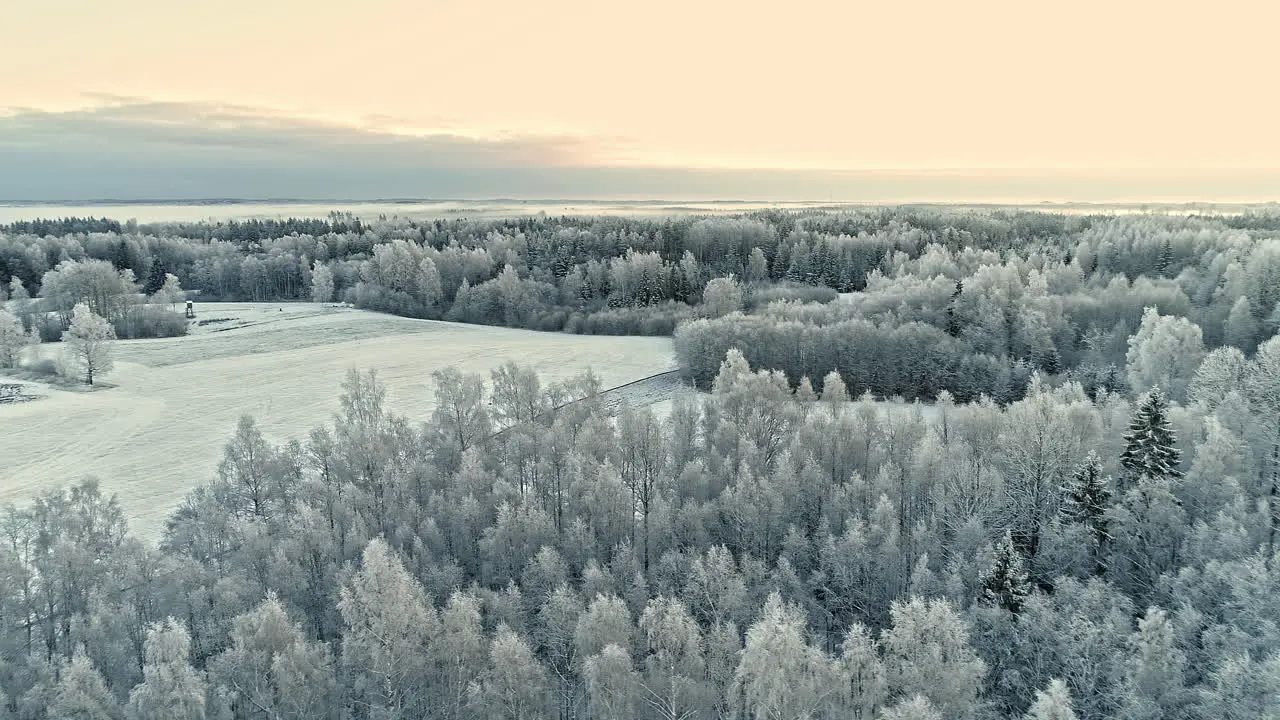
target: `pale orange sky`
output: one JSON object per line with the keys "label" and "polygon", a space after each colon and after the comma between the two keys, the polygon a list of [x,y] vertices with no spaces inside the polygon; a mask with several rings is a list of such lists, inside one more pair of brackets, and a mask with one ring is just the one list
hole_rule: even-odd
{"label": "pale orange sky", "polygon": [[0,107],[65,110],[93,103],[92,93],[160,101],[218,103],[383,128],[588,137],[599,164],[824,169],[955,167],[1108,168],[1280,168],[1277,32],[1280,10],[1269,0],[1192,3],[1114,0],[1046,3],[1023,0],[836,2],[802,0],[768,3],[735,1],[463,0],[10,0],[0,11]]}

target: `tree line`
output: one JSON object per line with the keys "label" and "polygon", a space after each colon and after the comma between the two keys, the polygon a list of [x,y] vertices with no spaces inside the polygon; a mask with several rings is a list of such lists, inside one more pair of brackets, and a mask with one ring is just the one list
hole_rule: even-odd
{"label": "tree line", "polygon": [[271,443],[248,415],[239,421],[210,482],[194,490],[170,518],[158,547],[130,536],[117,503],[90,478],[0,515],[0,708],[17,718],[870,718],[1261,718],[1280,713],[1277,547],[1280,506],[1280,337],[1249,354],[1228,346],[1207,353],[1177,401],[1160,384],[1136,393],[1087,393],[1079,382],[1032,374],[1024,397],[1001,406],[987,396],[959,405],[943,390],[933,407],[852,397],[839,373],[793,386],[781,371],[753,368],[737,349],[726,353],[707,393],[680,396],[664,416],[644,407],[606,414],[592,373],[550,383],[510,362],[486,377],[447,369],[433,374],[436,408],[422,424],[394,414],[375,373],[349,372],[336,415],[304,438]]}
{"label": "tree line", "polygon": [[[173,275],[176,285],[206,300],[343,302],[400,315],[573,333],[672,335],[679,331],[680,358],[687,375],[705,388],[729,346],[748,347],[752,364],[782,370],[794,387],[804,376],[816,384],[833,368],[859,393],[931,399],[942,389],[965,401],[985,394],[1003,402],[1022,397],[1034,372],[1079,382],[1091,394],[1130,388],[1134,336],[1144,332],[1149,350],[1170,345],[1189,357],[1174,384],[1184,385],[1196,358],[1219,346],[1234,346],[1249,354],[1280,326],[1280,214],[1255,212],[1224,216],[1073,216],[1054,213],[877,208],[856,211],[760,212],[733,217],[629,218],[590,217],[365,221],[335,213],[329,219],[149,224],[88,220],[37,221],[0,228],[0,278],[8,293],[48,301],[38,318],[45,340],[57,339],[74,304],[52,279],[89,274],[121,295],[152,295]],[[127,326],[113,319],[121,338],[179,333],[184,322],[149,310]],[[95,290],[77,292],[93,307]],[[1170,321],[1147,320],[1147,307]],[[61,312],[62,324],[46,318]]]}
{"label": "tree line", "polygon": [[1280,327],[1280,241],[1273,232],[1253,233],[1192,219],[1133,217],[1110,220],[1055,240],[1056,249],[1035,243],[998,253],[973,247],[954,249],[932,242],[917,255],[895,253],[869,274],[864,289],[833,304],[781,300],[750,312],[693,319],[676,329],[677,350],[687,377],[707,388],[726,349],[740,347],[755,365],[783,370],[793,386],[806,376],[816,383],[834,369],[854,392],[929,400],[943,390],[966,402],[985,394],[1002,402],[1023,397],[1029,378],[1036,372],[1079,382],[1089,393],[1144,391],[1158,382],[1180,401],[1201,358],[1213,348],[1228,346],[1250,353]]}

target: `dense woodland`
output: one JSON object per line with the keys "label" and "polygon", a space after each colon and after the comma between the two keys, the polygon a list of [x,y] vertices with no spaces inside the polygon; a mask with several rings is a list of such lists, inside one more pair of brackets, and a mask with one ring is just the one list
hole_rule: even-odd
{"label": "dense woodland", "polygon": [[[1159,215],[1087,216],[1026,212],[966,212],[899,208],[839,212],[763,212],[728,218],[548,218],[363,221],[335,213],[329,219],[149,225],[90,219],[27,222],[0,228],[0,287],[26,298],[24,325],[51,342],[65,330],[76,301],[111,319],[119,337],[181,334],[182,318],[148,304],[103,299],[154,296],[167,282],[204,300],[336,300],[401,315],[577,333],[676,335],[679,355],[688,377],[706,389],[729,347],[741,347],[753,366],[783,370],[793,387],[806,375],[814,384],[836,369],[853,395],[933,400],[942,389],[964,403],[986,394],[1002,403],[1022,397],[1034,372],[1079,382],[1088,393],[1142,391],[1160,381],[1177,401],[1203,353],[1226,344],[1248,353],[1280,327],[1280,213],[1182,217]],[[1134,351],[1149,354],[1145,377],[1130,374]],[[1137,351],[1129,341],[1136,333],[1147,339]]]}
{"label": "dense woodland", "polygon": [[[988,718],[1280,718],[1280,451],[1279,222],[1215,218],[934,215],[873,212],[668,221],[605,219],[419,224],[385,221],[318,236],[265,237],[278,229],[84,227],[88,235],[4,235],[0,253],[33,299],[64,298],[26,315],[42,322],[81,293],[43,291],[58,263],[124,257],[212,295],[244,297],[243,273],[206,286],[197,267],[296,267],[295,298],[331,283],[334,296],[401,298],[406,314],[451,314],[458,295],[426,308],[423,276],[499,301],[485,312],[507,312],[503,292],[524,291],[526,313],[682,319],[674,335],[688,374],[709,392],[679,397],[665,417],[643,408],[607,414],[592,374],[551,385],[510,363],[486,378],[450,370],[434,374],[438,405],[430,419],[396,417],[375,374],[349,374],[337,414],[304,438],[275,444],[246,416],[226,443],[223,461],[170,519],[158,546],[129,536],[117,504],[89,478],[0,516],[0,709],[17,718],[534,718],[977,720]],[[686,296],[673,295],[671,278],[690,255],[698,270]],[[557,290],[543,306],[528,300],[540,282]],[[562,291],[597,268],[572,302]],[[796,297],[816,286],[853,295]],[[489,314],[472,319],[521,325],[520,318]],[[556,244],[581,236],[581,256]],[[894,394],[931,403],[882,402]]]}

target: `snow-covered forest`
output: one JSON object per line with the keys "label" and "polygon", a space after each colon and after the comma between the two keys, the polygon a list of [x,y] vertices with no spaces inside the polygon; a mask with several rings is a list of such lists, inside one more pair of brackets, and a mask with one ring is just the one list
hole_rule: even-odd
{"label": "snow-covered forest", "polygon": [[[1099,215],[885,208],[832,213],[767,211],[726,218],[529,217],[500,220],[362,220],[334,213],[329,219],[145,225],[93,219],[23,222],[0,228],[0,287],[23,301],[24,325],[49,342],[65,331],[77,299],[112,320],[120,338],[181,334],[181,314],[161,310],[178,289],[194,293],[195,300],[335,300],[401,315],[577,333],[675,336],[686,376],[707,388],[729,346],[740,346],[753,366],[784,370],[793,386],[806,376],[816,385],[835,368],[853,395],[933,399],[941,389],[967,403],[985,394],[1003,403],[1022,397],[1033,372],[1076,380],[1088,391],[1143,392],[1158,381],[1180,402],[1199,359],[1224,344],[1248,353],[1280,327],[1280,213],[1257,211],[1225,216]],[[160,293],[162,303],[140,306],[109,300]]]}
{"label": "snow-covered forest", "polygon": [[[72,321],[82,303],[110,321],[114,296],[198,290],[203,298],[337,300],[408,315],[574,332],[673,334],[685,374],[707,392],[682,395],[664,416],[646,408],[607,412],[593,374],[550,384],[512,362],[483,377],[455,369],[435,373],[437,402],[430,418],[395,416],[375,373],[350,372],[337,414],[297,440],[273,444],[246,415],[205,483],[172,515],[158,547],[131,537],[117,504],[95,479],[79,479],[0,515],[0,718],[374,718],[931,720],[1280,718],[1280,216],[1129,217],[868,210],[705,219],[564,218],[499,221],[316,221],[148,226],[82,220],[11,226],[0,235],[0,273],[9,273],[17,337]],[[928,401],[890,411],[879,400],[895,396]],[[95,296],[91,276],[126,288]]]}

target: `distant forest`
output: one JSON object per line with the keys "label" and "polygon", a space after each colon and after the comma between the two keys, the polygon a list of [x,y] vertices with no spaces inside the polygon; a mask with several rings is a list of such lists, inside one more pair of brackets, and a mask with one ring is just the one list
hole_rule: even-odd
{"label": "distant forest", "polygon": [[[1200,356],[1230,344],[1248,353],[1280,327],[1280,213],[1172,217],[1167,215],[1080,216],[1065,213],[913,210],[906,207],[830,213],[765,211],[734,217],[363,220],[337,213],[327,218],[140,225],[96,218],[19,222],[0,229],[0,289],[44,301],[26,303],[24,325],[57,340],[77,299],[161,291],[169,274],[198,300],[348,302],[363,308],[407,316],[572,333],[674,335],[687,378],[706,388],[729,347],[740,348],[754,367],[782,370],[794,388],[806,377],[820,391],[821,381],[833,369],[853,395],[933,400],[942,389],[960,401],[1021,399],[1033,372],[1079,381],[1088,393],[1144,389],[1152,378],[1134,378],[1133,336],[1151,353],[1164,353],[1176,377],[1161,378],[1177,399]],[[184,325],[154,310],[129,312],[127,304],[112,319],[121,338],[181,333]],[[1158,369],[1166,358],[1151,356],[1143,366]]]}
{"label": "distant forest", "polygon": [[227,440],[222,461],[171,516],[157,545],[130,536],[118,503],[89,477],[0,512],[0,719],[369,720],[1257,720],[1280,715],[1280,215],[1191,218],[885,210],[657,220],[574,218],[483,221],[329,220],[145,226],[79,219],[13,226],[0,233],[10,327],[54,337],[72,314],[92,312],[135,336],[183,331],[171,306],[185,288],[204,299],[347,301],[384,312],[571,332],[672,333],[686,375],[705,391],[678,396],[665,416],[645,407],[608,412],[592,373],[551,384],[510,362],[484,377],[448,369],[432,375],[437,404],[429,419],[396,416],[375,373],[349,372],[336,413],[305,437],[271,442],[247,415]]}

